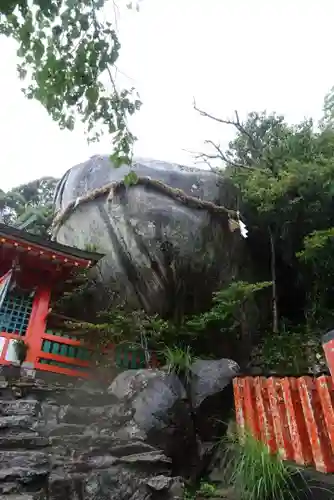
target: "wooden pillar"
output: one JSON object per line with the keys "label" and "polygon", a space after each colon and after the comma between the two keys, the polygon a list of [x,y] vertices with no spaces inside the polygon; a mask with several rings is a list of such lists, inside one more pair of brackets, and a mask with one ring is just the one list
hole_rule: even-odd
{"label": "wooden pillar", "polygon": [[45,332],[47,315],[49,308],[51,293],[50,289],[44,288],[39,288],[36,292],[33,303],[32,311],[25,339],[28,346],[26,361],[35,365],[40,354],[42,346],[42,338]]}

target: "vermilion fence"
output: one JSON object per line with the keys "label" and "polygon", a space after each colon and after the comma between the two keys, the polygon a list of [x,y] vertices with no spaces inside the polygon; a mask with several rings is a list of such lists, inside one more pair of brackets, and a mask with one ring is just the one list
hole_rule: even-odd
{"label": "vermilion fence", "polygon": [[333,381],[330,376],[323,375],[315,378],[307,376],[298,378],[288,377],[284,378],[274,377],[236,377],[233,382],[237,423],[241,432],[246,430],[268,445],[269,449],[274,453],[278,453],[282,459],[291,461],[304,466],[311,465],[319,471],[329,473],[334,471],[334,402]]}

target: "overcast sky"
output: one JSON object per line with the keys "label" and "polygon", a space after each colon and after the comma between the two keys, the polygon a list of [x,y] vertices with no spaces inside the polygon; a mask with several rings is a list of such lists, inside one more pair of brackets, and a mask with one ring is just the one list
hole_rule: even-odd
{"label": "overcast sky", "polygon": [[[140,13],[123,12],[119,21],[122,54],[119,65],[124,83],[137,87],[144,105],[133,121],[132,126],[139,139],[136,148],[136,155],[191,164],[194,159],[184,150],[203,151],[203,141],[208,138],[221,141],[224,146],[231,136],[231,130],[214,124],[196,114],[192,108],[193,96],[201,107],[212,113],[227,117],[237,108],[242,116],[248,111],[265,109],[285,114],[289,121],[296,122],[306,117],[320,118],[323,96],[334,84],[334,36],[333,32],[334,0],[142,0]],[[21,82],[16,77],[16,57],[14,44],[5,39],[0,39],[0,106],[1,188],[5,189],[44,175],[60,176],[68,168],[94,154],[111,152],[107,138],[97,145],[88,146],[81,131],[61,132],[38,103],[25,100],[20,91]]]}

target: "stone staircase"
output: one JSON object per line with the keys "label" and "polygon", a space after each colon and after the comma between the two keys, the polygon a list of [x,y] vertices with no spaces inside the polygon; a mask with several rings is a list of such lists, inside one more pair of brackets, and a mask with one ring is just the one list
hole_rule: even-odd
{"label": "stone staircase", "polygon": [[155,491],[154,498],[159,498],[159,491],[164,491],[164,498],[176,498],[167,494],[174,480],[170,476],[170,461],[160,451],[146,443],[139,430],[132,426],[129,411],[104,389],[83,384],[52,384],[39,381],[22,381],[16,382],[2,382],[0,386],[0,498],[10,500],[94,500],[106,499],[121,500],[128,499],[139,500],[151,498],[150,491]]}
{"label": "stone staircase", "polygon": [[15,500],[30,500],[34,498],[34,492],[39,491],[44,487],[49,470],[49,454],[47,449],[49,445],[49,440],[36,430],[40,413],[40,403],[37,399],[29,397],[27,398],[17,399],[18,393],[17,389],[10,387],[3,382],[0,391],[1,395],[0,405],[0,497]]}

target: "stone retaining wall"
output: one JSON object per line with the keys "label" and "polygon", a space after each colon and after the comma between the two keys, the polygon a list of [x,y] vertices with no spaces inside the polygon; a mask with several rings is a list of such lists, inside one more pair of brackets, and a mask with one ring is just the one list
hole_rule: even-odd
{"label": "stone retaining wall", "polygon": [[182,490],[180,480],[170,477],[170,460],[158,450],[135,438],[129,440],[124,432],[123,423],[130,419],[120,404],[115,404],[115,397],[107,394],[106,390],[90,385],[83,385],[47,383],[39,380],[27,381],[0,382],[0,498],[11,500],[100,500],[110,498],[121,500],[129,498],[141,500],[152,498],[177,498]]}

